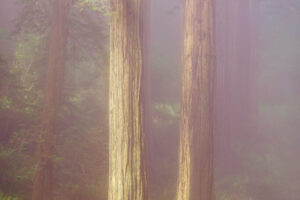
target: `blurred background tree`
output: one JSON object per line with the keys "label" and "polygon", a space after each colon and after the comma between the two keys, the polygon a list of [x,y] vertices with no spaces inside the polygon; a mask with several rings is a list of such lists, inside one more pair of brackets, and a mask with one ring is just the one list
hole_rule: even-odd
{"label": "blurred background tree", "polygon": [[[70,11],[70,20],[67,51],[66,68],[61,111],[58,120],[54,161],[55,162],[54,183],[55,199],[96,199],[100,196],[106,196],[106,186],[107,138],[106,134],[107,126],[106,98],[107,84],[107,21],[106,4],[102,2],[97,3],[86,1],[75,1]],[[51,1],[31,1],[20,1],[12,8],[11,12],[20,12],[14,20],[15,26],[9,27],[6,31],[14,34],[5,36],[11,40],[9,44],[13,50],[11,54],[1,59],[1,76],[6,77],[1,80],[1,131],[1,159],[0,187],[4,194],[18,196],[29,200],[32,187],[34,166],[36,162],[35,155],[40,117],[42,106],[43,92],[46,74],[46,57],[48,49],[48,41],[51,5]],[[3,7],[7,6],[11,2],[3,2]]]}

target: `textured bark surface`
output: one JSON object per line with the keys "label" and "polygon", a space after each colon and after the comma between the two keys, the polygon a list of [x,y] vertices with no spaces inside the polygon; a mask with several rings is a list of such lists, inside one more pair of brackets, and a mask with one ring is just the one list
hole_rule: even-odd
{"label": "textured bark surface", "polygon": [[141,1],[139,0],[111,0],[110,33],[110,70],[109,93],[109,183],[108,200],[146,200],[146,176],[144,158],[145,154],[144,149],[144,105],[142,91],[143,84],[142,79],[143,74],[142,47]]}
{"label": "textured bark surface", "polygon": [[185,0],[184,48],[183,57],[182,82],[181,119],[180,131],[179,174],[177,200],[211,200],[214,198],[213,189],[213,146],[212,123],[213,89],[214,61],[215,57],[214,52],[214,41],[213,4],[213,0]]}
{"label": "textured bark surface", "polygon": [[41,121],[42,120],[38,152],[38,161],[34,179],[32,200],[52,200],[53,198],[52,190],[53,186],[52,174],[53,170],[53,156],[54,140],[56,120],[60,102],[63,85],[63,79],[65,60],[66,39],[67,31],[67,18],[69,7],[69,0],[53,0],[53,6],[49,46],[48,65],[46,81],[45,97],[42,115]]}

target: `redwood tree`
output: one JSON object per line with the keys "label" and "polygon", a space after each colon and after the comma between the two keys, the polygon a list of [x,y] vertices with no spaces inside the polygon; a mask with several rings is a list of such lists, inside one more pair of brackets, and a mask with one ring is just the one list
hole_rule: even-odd
{"label": "redwood tree", "polygon": [[142,90],[143,86],[142,77],[143,79],[142,38],[142,12],[141,0],[111,0],[110,33],[110,60],[109,95],[109,183],[108,200],[144,200],[147,198],[146,193],[146,176],[144,158],[145,154],[144,149],[144,104]]}
{"label": "redwood tree", "polygon": [[257,138],[255,117],[257,113],[257,96],[256,92],[257,72],[257,57],[256,53],[257,41],[257,21],[256,21],[258,6],[257,0],[247,0],[243,1],[237,0],[229,0],[225,2],[222,0],[216,0],[219,7],[218,13],[217,34],[217,44],[218,58],[216,70],[216,89],[215,116],[216,122],[214,131],[216,140],[216,152],[219,170],[223,175],[234,172],[236,173],[238,169],[242,169],[241,163],[236,156],[233,148],[233,144],[240,143],[248,144]]}
{"label": "redwood tree", "polygon": [[63,75],[65,63],[65,54],[67,35],[67,18],[70,3],[69,0],[53,0],[52,17],[50,34],[49,45],[48,60],[46,80],[45,96],[41,120],[42,121],[41,125],[38,152],[38,161],[35,173],[33,188],[32,200],[52,200],[53,198],[52,190],[53,186],[53,154],[55,129],[60,101],[63,82]]}
{"label": "redwood tree", "polygon": [[214,198],[213,189],[213,146],[212,123],[213,89],[213,82],[215,57],[214,50],[214,16],[213,0],[185,0],[184,39],[183,61],[182,76],[181,116],[180,133],[179,174],[177,196],[177,200],[211,200]]}

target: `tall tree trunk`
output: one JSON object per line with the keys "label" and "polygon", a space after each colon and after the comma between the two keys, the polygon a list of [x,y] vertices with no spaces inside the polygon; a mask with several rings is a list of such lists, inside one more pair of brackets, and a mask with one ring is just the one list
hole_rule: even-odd
{"label": "tall tree trunk", "polygon": [[257,0],[247,0],[243,1],[237,0],[229,0],[225,2],[222,0],[217,0],[219,6],[223,6],[224,11],[223,15],[218,18],[225,23],[217,23],[218,30],[217,43],[218,59],[216,72],[216,90],[215,115],[216,123],[214,131],[217,143],[216,147],[217,151],[217,166],[220,166],[218,171],[223,175],[234,173],[243,168],[240,161],[236,156],[233,145],[239,143],[250,144],[250,139],[257,139],[255,117],[257,110],[256,78],[257,74],[256,47],[257,40],[256,33]]}
{"label": "tall tree trunk", "polygon": [[238,25],[238,8],[240,4],[240,0],[229,0],[225,2],[222,0],[217,0],[217,4],[224,10],[222,14],[218,16],[218,21],[216,25],[217,29],[217,53],[218,51],[217,60],[216,72],[215,103],[215,107],[214,111],[215,115],[215,119],[214,130],[216,146],[216,165],[220,166],[218,171],[223,175],[234,169],[235,164],[233,164],[232,139],[235,136],[232,132],[234,125],[233,120],[234,104],[232,104],[235,85],[233,73],[237,65],[238,50],[237,52]]}
{"label": "tall tree trunk", "polygon": [[109,97],[109,183],[108,200],[146,200],[146,183],[144,134],[144,101],[142,92],[144,83],[142,81],[143,77],[142,40],[142,11],[141,0],[111,0],[110,35],[110,66]]}
{"label": "tall tree trunk", "polygon": [[[228,114],[230,128],[228,132],[232,144],[242,143],[245,148],[247,145],[251,144],[253,139],[257,139],[255,118],[257,108],[256,99],[257,97],[256,92],[256,73],[257,71],[255,51],[256,47],[256,22],[254,22],[256,7],[253,11],[250,6],[256,2],[252,0],[240,1],[234,0],[233,4],[237,5],[234,12],[236,14],[234,19],[235,23],[233,24],[232,31],[236,34],[230,35],[230,30],[228,30],[229,34],[228,33],[229,40],[234,40],[234,54],[228,59],[232,60],[232,64],[227,67],[231,77],[230,82],[227,86],[230,90],[230,104]],[[228,169],[235,167],[235,172],[239,167],[243,172],[243,166],[239,163],[242,163],[234,156],[230,156],[233,158],[231,162],[232,166],[228,166]]]}
{"label": "tall tree trunk", "polygon": [[39,144],[38,153],[38,161],[34,179],[32,200],[52,200],[53,198],[52,190],[53,186],[53,156],[54,140],[56,121],[58,111],[61,97],[61,93],[63,86],[63,78],[65,62],[65,56],[67,28],[67,18],[69,7],[69,0],[54,0],[53,3],[52,18],[49,45],[48,65],[46,81],[45,97],[42,115],[42,120]]}
{"label": "tall tree trunk", "polygon": [[182,76],[181,125],[180,130],[179,175],[177,196],[177,200],[211,200],[214,198],[213,189],[213,146],[212,123],[213,90],[214,64],[215,57],[214,48],[214,31],[213,0],[185,0],[184,46]]}

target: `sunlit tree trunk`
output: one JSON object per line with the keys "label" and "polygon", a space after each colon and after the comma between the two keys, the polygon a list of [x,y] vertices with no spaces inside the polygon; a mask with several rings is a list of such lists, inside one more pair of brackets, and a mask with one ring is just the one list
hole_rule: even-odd
{"label": "sunlit tree trunk", "polygon": [[40,132],[40,135],[38,151],[38,161],[35,173],[33,188],[32,200],[52,200],[53,198],[52,190],[53,186],[53,154],[55,129],[57,116],[61,97],[61,93],[63,86],[63,78],[65,62],[65,58],[67,27],[67,18],[69,7],[69,0],[53,0],[52,18],[50,36],[49,44],[48,61],[46,80],[45,96],[42,115],[41,119],[42,121]]}
{"label": "sunlit tree trunk", "polygon": [[109,183],[108,200],[146,200],[146,182],[144,142],[144,103],[142,91],[143,85],[142,78],[143,80],[142,41],[142,15],[141,0],[111,0],[110,33],[110,70],[109,93]]}
{"label": "sunlit tree trunk", "polygon": [[177,200],[210,200],[214,199],[213,184],[213,146],[212,123],[213,90],[214,62],[215,58],[214,47],[214,33],[213,0],[185,0],[185,7],[184,44],[183,58],[182,79],[181,114],[179,165],[179,175],[177,195]]}

